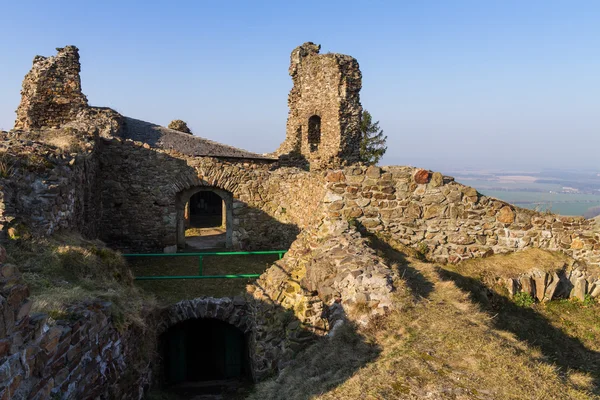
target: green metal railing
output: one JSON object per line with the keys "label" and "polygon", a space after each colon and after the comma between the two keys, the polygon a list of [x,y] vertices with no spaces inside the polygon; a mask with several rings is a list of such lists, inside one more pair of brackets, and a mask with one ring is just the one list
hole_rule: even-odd
{"label": "green metal railing", "polygon": [[178,279],[223,279],[256,278],[260,276],[260,274],[238,274],[232,275],[228,274],[224,275],[203,275],[203,258],[207,256],[224,256],[247,255],[259,255],[278,254],[280,260],[287,250],[271,250],[269,251],[253,251],[231,252],[214,252],[192,253],[169,253],[147,254],[123,254],[123,257],[131,258],[138,257],[198,257],[198,275],[180,276],[140,276],[133,278],[136,280],[155,280]]}

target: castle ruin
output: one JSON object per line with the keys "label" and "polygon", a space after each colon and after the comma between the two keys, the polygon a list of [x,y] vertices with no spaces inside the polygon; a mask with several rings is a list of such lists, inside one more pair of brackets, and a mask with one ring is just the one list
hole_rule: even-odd
{"label": "castle ruin", "polygon": [[320,46],[308,41],[291,52],[289,73],[294,83],[288,98],[289,113],[286,130],[286,137],[276,154],[304,159],[314,168],[320,169],[343,166],[358,162],[360,147],[360,122],[362,111],[359,96],[362,78],[358,63],[353,57],[336,53],[319,54]]}
{"label": "castle ruin", "polygon": [[[25,229],[32,237],[45,237],[63,230],[78,231],[90,238],[99,238],[113,248],[129,252],[158,252],[182,245],[187,203],[197,193],[211,191],[223,199],[228,248],[253,249],[290,248],[284,257],[267,269],[242,298],[189,300],[166,309],[161,329],[192,318],[213,318],[232,324],[248,335],[252,379],[260,380],[282,368],[314,337],[327,333],[348,313],[359,325],[394,308],[391,299],[397,274],[372,247],[357,228],[421,250],[430,260],[445,263],[532,248],[559,250],[584,263],[600,266],[600,233],[592,220],[576,217],[563,217],[526,210],[483,195],[443,174],[411,167],[368,167],[358,163],[361,75],[356,59],[340,54],[319,54],[319,46],[309,42],[292,51],[290,70],[294,86],[288,97],[289,111],[285,141],[273,155],[262,155],[128,117],[106,108],[90,107],[81,91],[79,54],[73,45],[58,50],[56,57],[35,57],[32,70],[26,75],[14,130],[1,133],[0,149],[11,164],[11,173],[0,178],[0,231],[5,238],[11,230]],[[78,305],[73,313],[85,317],[48,329],[44,317],[30,317],[29,291],[10,265],[0,265],[0,290],[8,301],[0,303],[0,331],[9,347],[3,346],[0,395],[42,399],[57,395],[74,400],[90,393],[100,396],[110,392],[124,399],[140,399],[151,378],[151,367],[133,370],[140,332],[122,334],[113,326],[107,306]],[[578,295],[600,296],[600,278],[579,273],[571,275]],[[547,275],[535,278],[542,297],[553,292],[559,278]],[[58,134],[76,140],[64,149],[52,143]],[[117,385],[126,370],[135,376],[127,388]],[[85,334],[94,340],[80,339]]]}
{"label": "castle ruin", "polygon": [[57,127],[69,121],[74,120],[79,112],[88,107],[87,97],[82,93],[80,74],[81,70],[78,49],[74,46],[67,46],[63,48],[57,48],[57,55],[52,57],[36,56],[33,61],[33,67],[24,79],[21,92],[21,102],[17,110],[17,116],[15,124],[15,129],[31,130],[46,127]]}

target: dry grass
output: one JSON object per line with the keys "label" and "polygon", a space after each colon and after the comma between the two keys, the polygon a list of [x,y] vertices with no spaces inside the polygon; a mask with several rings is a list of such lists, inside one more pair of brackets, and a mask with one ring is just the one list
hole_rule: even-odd
{"label": "dry grass", "polygon": [[56,147],[65,153],[75,153],[80,152],[83,148],[82,138],[87,134],[72,127],[64,127],[62,128],[48,128],[41,131],[33,132],[28,132],[29,137],[34,140],[38,140]]}
{"label": "dry grass", "polygon": [[14,160],[9,157],[7,153],[5,151],[0,153],[0,178],[2,178],[7,179],[12,177],[14,173],[15,165],[15,164]]}
{"label": "dry grass", "polygon": [[48,313],[54,319],[67,317],[66,310],[70,304],[86,300],[98,300],[113,302],[111,310],[116,323],[123,328],[131,324],[143,325],[144,323],[140,315],[142,308],[155,302],[153,298],[142,294],[133,284],[133,277],[123,258],[117,253],[105,247],[102,242],[86,240],[77,234],[61,234],[48,239],[32,240],[17,240],[8,244],[7,249],[9,260],[18,266],[31,290],[31,298],[33,302],[33,311]]}
{"label": "dry grass", "polygon": [[[472,278],[461,279],[455,271],[447,271],[435,265],[408,258],[375,239],[374,245],[405,278],[396,283],[398,290],[395,295],[396,309],[388,315],[372,322],[368,328],[357,331],[346,331],[342,338],[326,339],[305,350],[292,365],[276,378],[258,385],[252,399],[414,399],[419,398],[442,399],[583,399],[600,398],[600,337],[598,316],[600,309],[597,304],[587,305],[570,302],[553,302],[524,309],[505,299],[488,300],[480,282]],[[491,261],[496,269],[506,264],[514,272],[524,269],[520,264],[518,255]],[[559,256],[527,253],[523,259],[528,268],[540,261],[557,261]],[[378,349],[379,354],[357,351],[362,346]]]}
{"label": "dry grass", "polygon": [[477,258],[464,261],[452,267],[456,272],[466,276],[483,278],[490,277],[499,277],[512,278],[535,269],[541,270],[545,272],[552,272],[557,271],[563,268],[565,264],[569,262],[569,257],[563,253],[547,251],[535,248],[531,248],[523,251],[511,253],[495,255],[488,258]]}

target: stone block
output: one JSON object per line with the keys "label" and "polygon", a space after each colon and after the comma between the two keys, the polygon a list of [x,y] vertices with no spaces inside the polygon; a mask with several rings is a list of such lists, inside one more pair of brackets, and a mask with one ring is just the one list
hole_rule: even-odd
{"label": "stone block", "polygon": [[575,280],[575,283],[573,288],[570,294],[570,297],[580,299],[578,300],[583,301],[585,300],[585,296],[587,293],[587,280],[582,276]]}

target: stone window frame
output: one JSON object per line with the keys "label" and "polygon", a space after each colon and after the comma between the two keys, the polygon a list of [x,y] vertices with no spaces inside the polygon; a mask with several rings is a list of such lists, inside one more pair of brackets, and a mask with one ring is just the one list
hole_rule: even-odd
{"label": "stone window frame", "polygon": [[191,197],[195,194],[202,191],[210,191],[220,196],[224,203],[225,208],[224,212],[226,235],[226,248],[233,248],[233,193],[217,187],[207,186],[196,186],[191,188],[183,190],[176,195],[176,234],[177,246],[180,248],[184,248],[186,244],[185,231],[185,208]]}

